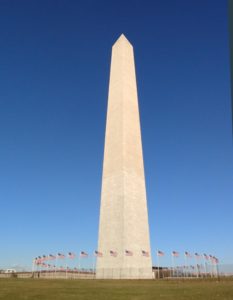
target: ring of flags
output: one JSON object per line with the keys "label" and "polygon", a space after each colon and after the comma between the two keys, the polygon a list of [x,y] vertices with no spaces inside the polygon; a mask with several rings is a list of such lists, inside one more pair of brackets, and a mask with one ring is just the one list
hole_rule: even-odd
{"label": "ring of flags", "polygon": [[[42,268],[48,268],[54,270],[63,269],[63,267],[58,268],[57,265],[57,260],[62,259],[68,258],[69,259],[75,259],[77,255],[73,252],[69,252],[65,254],[59,252],[55,255],[52,254],[39,256],[37,257],[33,260],[33,264]],[[207,255],[206,253],[202,254],[200,254],[196,252],[192,255],[190,252],[186,251],[184,253],[184,257],[185,259],[190,258],[195,258],[197,262],[198,260],[202,259],[216,265],[219,263],[219,259],[216,257],[212,255]],[[96,249],[93,253],[93,257],[98,257],[100,258],[109,255],[113,257],[118,257],[118,252],[114,250],[110,250],[104,254],[101,252],[97,250]],[[129,257],[134,255],[133,251],[129,250],[130,249],[125,249],[124,251],[124,255]],[[89,255],[86,251],[81,251],[78,256],[81,258],[87,258]],[[150,257],[150,253],[149,252],[145,250],[141,250],[141,251],[140,255],[144,257]],[[172,251],[170,255],[174,258],[178,258],[180,255],[180,253],[176,251]],[[160,250],[157,250],[156,255],[159,257],[165,256],[164,252]],[[56,264],[52,264],[52,263],[55,259],[56,260]],[[201,265],[197,264],[197,268],[201,267]],[[188,267],[184,266],[184,269]],[[70,267],[66,267],[67,270]]]}
{"label": "ring of flags", "polygon": [[[74,259],[76,256],[77,255],[73,252],[68,252],[66,256],[65,254],[59,252],[55,255],[52,254],[39,256],[34,259],[33,262],[35,265],[40,266],[47,267],[51,267],[51,265],[45,262],[53,261],[51,260],[65,259],[66,257],[70,259]],[[93,254],[93,256],[98,257],[103,257],[104,255],[103,253],[97,250],[95,250]],[[87,252],[83,251],[81,251],[79,255],[80,258],[86,258],[90,255]],[[113,257],[117,257],[118,256],[118,252],[114,250],[109,250],[109,255]],[[124,251],[125,256],[132,256],[134,255],[132,251],[127,249],[125,249],[125,253]],[[141,250],[141,255],[147,257],[151,256],[150,255],[149,252],[145,250]]]}
{"label": "ring of flags", "polygon": [[[57,255],[53,255],[53,254],[39,256],[34,259],[34,264],[39,264],[46,261],[49,261],[57,259],[63,259],[67,258],[74,259],[77,255],[73,252],[68,252],[67,255],[66,255],[62,253],[57,253]],[[218,263],[220,261],[214,256],[205,254],[201,255],[196,252],[194,255],[195,258],[198,259],[205,258],[203,259]],[[94,256],[98,257],[102,257],[104,256],[103,252],[101,252],[97,250],[95,250],[93,254]],[[131,250],[125,249],[124,253],[126,257],[127,256],[133,256],[134,254]],[[149,252],[145,250],[141,250],[141,255],[146,257],[150,257],[150,253]],[[110,257],[111,256],[116,257],[118,256],[118,252],[113,250],[109,250]],[[81,257],[88,257],[89,255],[86,251],[81,251],[79,255]],[[185,250],[184,255],[187,258],[191,258],[194,256],[190,253],[186,251]],[[176,251],[172,251],[171,254],[174,257],[179,257],[180,253]],[[165,256],[165,253],[159,250],[156,253],[157,256]]]}

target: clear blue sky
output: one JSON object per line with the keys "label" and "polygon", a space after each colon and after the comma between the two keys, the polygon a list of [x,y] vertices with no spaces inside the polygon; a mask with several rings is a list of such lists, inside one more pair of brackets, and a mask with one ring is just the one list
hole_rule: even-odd
{"label": "clear blue sky", "polygon": [[167,253],[163,263],[170,262],[171,250],[206,253],[216,255],[223,263],[233,262],[233,152],[232,145],[227,2],[222,0],[134,1],[38,1],[13,1],[1,0],[0,5],[0,198],[1,207],[0,230],[1,243],[0,252],[0,266],[17,264],[30,265],[32,257],[52,253],[84,250],[90,252],[96,248],[97,242],[102,168],[111,46],[123,32],[134,46],[137,76],[149,213],[152,255],[155,263],[155,251],[159,249]]}

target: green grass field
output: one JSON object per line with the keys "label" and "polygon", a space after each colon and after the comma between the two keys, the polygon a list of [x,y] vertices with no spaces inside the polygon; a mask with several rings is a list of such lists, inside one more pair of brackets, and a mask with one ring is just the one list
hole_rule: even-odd
{"label": "green grass field", "polygon": [[51,280],[13,279],[0,279],[0,299],[9,300],[32,300],[36,299],[51,300],[75,299],[86,300],[94,299],[95,300],[113,300],[118,299],[122,300],[126,299],[139,300],[149,300],[153,299],[174,300],[192,299],[199,300],[201,299],[206,300],[233,300],[233,280],[228,279],[214,280],[169,280],[167,281],[163,280],[159,281],[153,280],[136,280],[132,281],[128,280],[111,280],[107,281],[99,280]]}

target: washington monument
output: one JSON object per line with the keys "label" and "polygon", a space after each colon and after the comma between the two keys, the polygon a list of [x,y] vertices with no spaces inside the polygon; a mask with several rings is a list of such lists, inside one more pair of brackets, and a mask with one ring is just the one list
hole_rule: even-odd
{"label": "washington monument", "polygon": [[99,230],[98,250],[101,255],[97,257],[96,272],[96,278],[152,278],[152,266],[150,248],[148,217],[146,194],[142,148],[140,124],[134,58],[133,48],[123,33],[113,46],[112,51],[106,127],[102,183]]}

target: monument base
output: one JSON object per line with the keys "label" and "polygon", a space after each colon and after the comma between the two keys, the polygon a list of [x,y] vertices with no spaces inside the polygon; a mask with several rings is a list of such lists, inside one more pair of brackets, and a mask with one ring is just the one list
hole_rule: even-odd
{"label": "monument base", "polygon": [[96,272],[96,279],[153,279],[153,273],[151,268],[114,268],[116,269],[108,268],[105,268],[101,269],[97,269]]}

